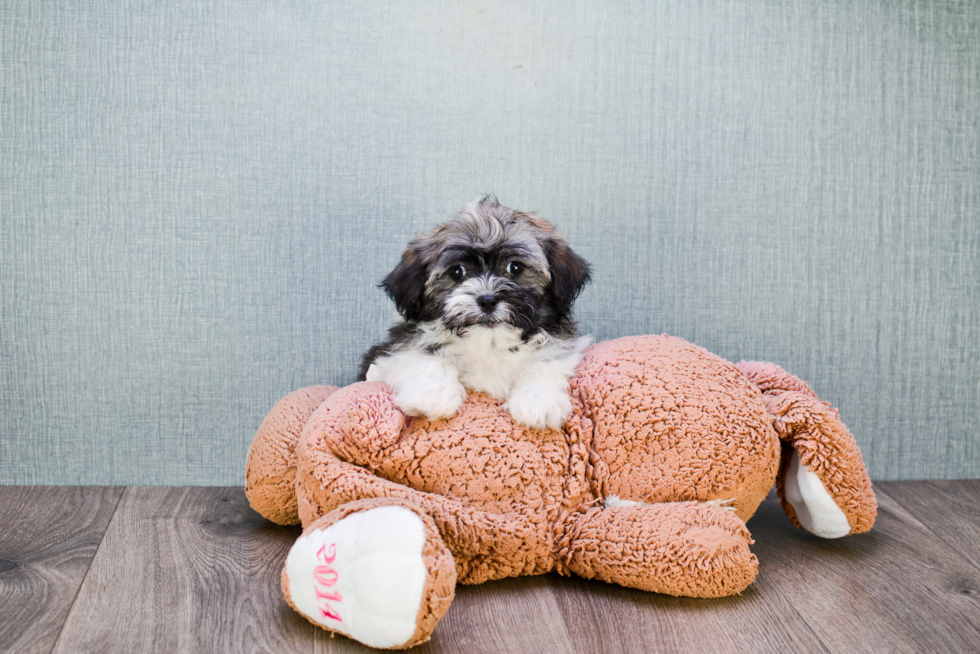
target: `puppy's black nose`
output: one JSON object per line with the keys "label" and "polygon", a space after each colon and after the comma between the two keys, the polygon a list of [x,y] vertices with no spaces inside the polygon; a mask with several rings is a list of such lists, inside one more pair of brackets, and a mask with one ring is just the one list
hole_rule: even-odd
{"label": "puppy's black nose", "polygon": [[498,302],[497,296],[491,294],[487,294],[478,297],[476,300],[477,303],[485,312],[489,312],[493,310]]}

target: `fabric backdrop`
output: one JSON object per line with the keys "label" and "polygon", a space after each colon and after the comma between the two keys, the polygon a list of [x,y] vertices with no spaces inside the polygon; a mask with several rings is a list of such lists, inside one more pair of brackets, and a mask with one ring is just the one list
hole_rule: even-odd
{"label": "fabric backdrop", "polygon": [[550,218],[594,267],[595,281],[577,305],[582,328],[599,339],[662,331],[689,339],[729,359],[771,359],[801,377],[841,410],[875,479],[960,478],[980,475],[980,6],[974,2],[840,2],[824,0],[701,0],[689,2],[307,2],[4,2],[0,10],[0,484],[240,484],[249,442],[264,414],[281,395],[308,384],[352,382],[360,355],[392,322],[393,308],[376,287],[412,234],[438,223],[483,191]]}

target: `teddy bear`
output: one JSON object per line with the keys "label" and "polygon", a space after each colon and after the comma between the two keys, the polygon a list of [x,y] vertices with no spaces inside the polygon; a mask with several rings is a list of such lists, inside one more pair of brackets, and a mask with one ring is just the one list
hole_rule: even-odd
{"label": "teddy bear", "polygon": [[438,420],[403,415],[383,382],[359,382],[346,387],[314,386],[288,394],[267,415],[251,444],[246,469],[246,493],[253,508],[272,522],[305,527],[284,562],[281,578],[285,601],[314,624],[377,648],[408,648],[428,640],[452,602],[456,586],[521,575],[572,574],[658,593],[705,598],[740,594],[755,578],[758,564],[746,524],[775,483],[786,516],[797,526],[826,539],[869,531],[876,516],[877,503],[857,443],[829,404],[821,401],[805,383],[775,365],[758,362],[731,363],[678,337],[650,335],[599,342],[588,349],[568,385],[573,408],[562,429],[531,429],[517,423],[496,398],[471,392],[455,416]]}

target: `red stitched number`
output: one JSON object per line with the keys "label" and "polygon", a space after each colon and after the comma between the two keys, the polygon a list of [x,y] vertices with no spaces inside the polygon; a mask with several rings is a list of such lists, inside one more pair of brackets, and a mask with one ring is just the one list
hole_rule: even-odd
{"label": "red stitched number", "polygon": [[323,602],[319,607],[323,617],[342,622],[341,616],[329,607],[328,601],[341,602],[342,598],[338,592],[326,592],[319,586],[330,587],[335,585],[339,577],[338,572],[328,565],[334,561],[336,554],[336,544],[330,544],[328,548],[325,544],[317,553],[317,559],[326,565],[316,566],[314,573],[314,577],[316,581],[315,590],[318,602]]}
{"label": "red stitched number", "polygon": [[338,579],[338,575],[335,570],[328,566],[317,566],[314,571],[314,576],[317,582],[323,586],[330,587],[336,583]]}
{"label": "red stitched number", "polygon": [[317,557],[324,563],[329,564],[333,562],[335,558],[335,552],[336,548],[335,544],[331,544],[328,549],[324,544],[317,553]]}

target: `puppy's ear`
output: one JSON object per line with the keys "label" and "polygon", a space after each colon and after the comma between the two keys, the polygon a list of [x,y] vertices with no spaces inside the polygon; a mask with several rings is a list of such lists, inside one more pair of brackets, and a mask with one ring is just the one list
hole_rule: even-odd
{"label": "puppy's ear", "polygon": [[575,253],[571,249],[561,238],[553,236],[546,240],[543,246],[549,265],[551,278],[549,290],[554,299],[557,311],[566,316],[570,311],[573,303],[590,279],[590,268],[588,263]]}
{"label": "puppy's ear", "polygon": [[402,255],[400,263],[386,277],[380,285],[394,302],[399,313],[407,320],[420,320],[423,312],[424,304],[424,292],[428,265],[424,258],[424,245],[420,239],[414,239]]}

